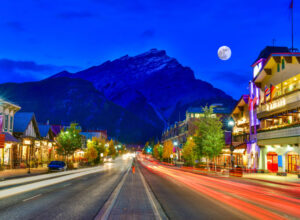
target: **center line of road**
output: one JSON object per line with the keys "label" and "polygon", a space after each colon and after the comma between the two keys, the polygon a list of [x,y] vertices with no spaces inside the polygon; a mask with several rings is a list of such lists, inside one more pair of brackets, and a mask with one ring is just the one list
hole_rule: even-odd
{"label": "center line of road", "polygon": [[34,196],[23,200],[23,202],[25,202],[29,200],[33,199],[42,195],[43,194],[39,194]]}

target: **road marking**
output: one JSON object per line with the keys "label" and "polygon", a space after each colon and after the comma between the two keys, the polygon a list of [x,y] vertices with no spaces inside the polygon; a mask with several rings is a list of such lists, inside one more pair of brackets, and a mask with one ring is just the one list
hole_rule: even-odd
{"label": "road marking", "polygon": [[23,202],[25,202],[32,199],[36,198],[42,195],[43,194],[39,194],[34,196],[23,200]]}
{"label": "road marking", "polygon": [[66,184],[62,187],[70,186],[71,184],[70,182],[69,184]]}
{"label": "road marking", "polygon": [[38,182],[27,184],[6,189],[2,190],[0,190],[0,199],[17,194],[22,193],[40,188],[56,184],[63,182],[80,177],[91,174],[96,173],[107,170],[107,168],[103,167],[97,167],[97,169],[89,170],[82,172],[72,174],[59,177],[50,179],[49,180],[45,180]]}
{"label": "road marking", "polygon": [[97,215],[94,219],[95,220],[104,220],[108,219],[109,216],[112,209],[123,186],[128,174],[131,167],[129,166],[121,181],[120,182],[114,190]]}
{"label": "road marking", "polygon": [[146,182],[144,177],[139,168],[137,169],[142,181],[145,188],[146,192],[147,195],[153,211],[155,216],[155,219],[161,220],[166,219],[168,219],[164,212],[163,211],[159,203],[155,197],[153,193],[150,189],[150,188]]}

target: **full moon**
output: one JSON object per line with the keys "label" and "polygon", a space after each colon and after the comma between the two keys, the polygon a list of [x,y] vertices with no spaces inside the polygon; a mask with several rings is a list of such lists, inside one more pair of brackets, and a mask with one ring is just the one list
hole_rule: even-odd
{"label": "full moon", "polygon": [[222,60],[228,60],[231,56],[231,49],[227,46],[221,46],[218,50],[218,57]]}

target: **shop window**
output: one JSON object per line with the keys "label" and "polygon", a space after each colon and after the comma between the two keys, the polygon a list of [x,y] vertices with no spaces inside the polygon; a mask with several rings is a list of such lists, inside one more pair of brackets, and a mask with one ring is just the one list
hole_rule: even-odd
{"label": "shop window", "polygon": [[285,61],[286,60],[282,59],[282,70],[285,69]]}

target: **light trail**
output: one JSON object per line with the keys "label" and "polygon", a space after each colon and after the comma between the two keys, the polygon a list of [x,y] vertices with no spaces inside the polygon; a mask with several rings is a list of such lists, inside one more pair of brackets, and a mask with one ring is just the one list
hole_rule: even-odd
{"label": "light trail", "polygon": [[[162,165],[152,161],[140,160],[141,164],[149,170],[165,178],[169,178],[185,185],[197,191],[218,201],[228,205],[244,213],[257,219],[287,219],[287,215],[290,218],[300,218],[300,200],[298,199],[300,195],[300,187],[288,186],[283,189],[274,187],[270,187],[248,184],[246,183],[234,182],[224,178],[215,178],[182,171]],[[285,192],[285,189],[289,192],[293,192],[293,194]]]}

